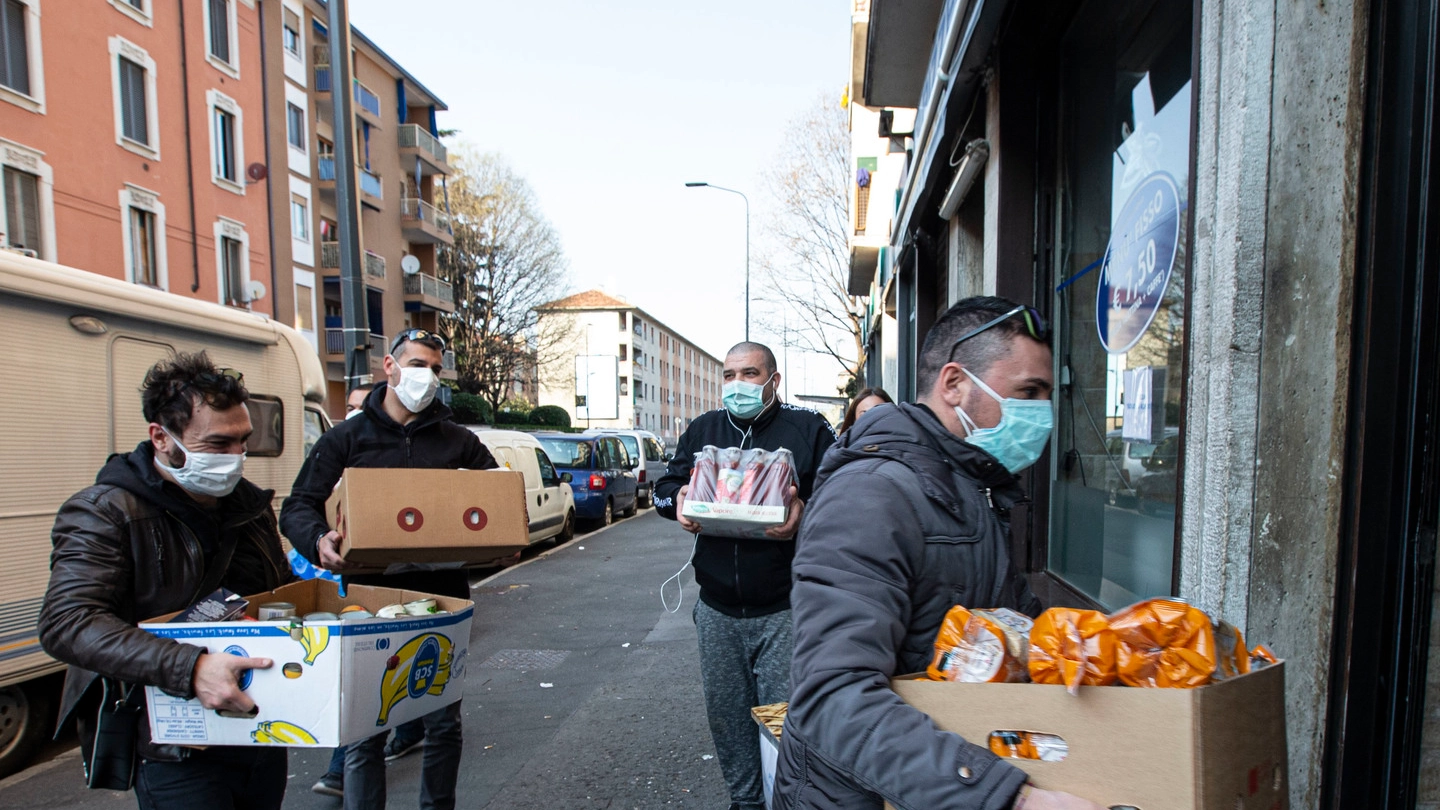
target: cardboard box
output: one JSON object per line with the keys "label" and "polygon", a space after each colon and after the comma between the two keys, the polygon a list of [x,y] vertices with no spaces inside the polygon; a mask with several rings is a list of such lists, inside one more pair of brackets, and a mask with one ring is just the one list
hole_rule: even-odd
{"label": "cardboard box", "polygon": [[1106,806],[1129,806],[1144,810],[1281,810],[1288,805],[1283,663],[1198,689],[1081,687],[1079,696],[1070,696],[1063,687],[1033,684],[976,684],[928,681],[917,675],[891,681],[903,701],[929,714],[940,728],[959,733],[972,743],[985,746],[992,731],[1019,730],[1057,734],[1067,742],[1070,752],[1062,762],[1006,759],[1029,774],[1036,787],[1066,791]]}
{"label": "cardboard box", "polygon": [[681,515],[701,524],[706,535],[760,539],[771,539],[765,533],[765,529],[784,524],[788,507],[704,502],[686,499],[683,505]]}
{"label": "cardboard box", "polygon": [[767,810],[774,807],[773,797],[775,777],[778,764],[778,746],[788,705],[787,701],[754,708],[750,711],[757,724],[760,744],[763,794]]}
{"label": "cardboard box", "polygon": [[191,746],[275,744],[280,746],[329,748],[358,741],[448,705],[462,698],[474,602],[401,590],[351,585],[341,600],[335,582],[310,580],[249,597],[248,615],[254,617],[260,604],[278,601],[294,603],[299,617],[316,610],[337,613],[347,604],[360,604],[373,612],[386,605],[433,597],[445,613],[429,616],[355,621],[167,623],[174,613],[139,624],[155,635],[207,648],[211,652],[270,658],[275,662],[270,669],[248,671],[241,684],[258,708],[254,717],[226,717],[191,700],[170,696],[154,686],[146,688],[150,729],[154,742]]}
{"label": "cardboard box", "polygon": [[468,470],[347,468],[326,506],[332,527],[345,535],[340,550],[342,557],[369,570],[383,570],[392,564],[419,563],[484,564],[516,553],[527,547],[529,539],[523,473],[505,470]]}

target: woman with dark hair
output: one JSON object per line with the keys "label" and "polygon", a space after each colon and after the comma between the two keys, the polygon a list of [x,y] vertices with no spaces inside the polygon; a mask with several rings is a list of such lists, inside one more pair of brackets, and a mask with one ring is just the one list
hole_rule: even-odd
{"label": "woman with dark hair", "polygon": [[867,387],[860,390],[850,403],[848,407],[840,430],[842,434],[855,424],[862,415],[872,408],[880,404],[893,403],[893,398],[881,387]]}

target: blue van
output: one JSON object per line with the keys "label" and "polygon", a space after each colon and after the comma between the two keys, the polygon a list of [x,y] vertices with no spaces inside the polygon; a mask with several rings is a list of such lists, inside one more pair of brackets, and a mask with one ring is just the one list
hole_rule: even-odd
{"label": "blue van", "polygon": [[559,473],[570,473],[576,515],[598,526],[609,525],[615,515],[626,516],[635,514],[638,506],[638,484],[632,469],[633,463],[624,444],[617,436],[546,433],[535,434]]}

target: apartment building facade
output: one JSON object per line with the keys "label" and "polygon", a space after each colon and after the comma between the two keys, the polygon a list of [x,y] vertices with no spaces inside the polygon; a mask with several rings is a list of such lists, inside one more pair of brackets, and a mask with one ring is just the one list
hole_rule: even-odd
{"label": "apartment building facade", "polygon": [[0,168],[4,191],[0,204],[0,245],[104,275],[226,305],[274,314],[276,279],[270,268],[259,7],[249,0],[208,0],[192,3],[127,0],[85,3],[48,0],[5,0],[0,3]]}
{"label": "apartment building facade", "polygon": [[[352,28],[351,89],[356,166],[351,167],[360,203],[361,271],[366,293],[365,309],[372,338],[368,354],[371,371],[378,376],[389,336],[409,327],[438,330],[440,317],[455,310],[451,285],[437,276],[437,251],[453,243],[444,195],[444,180],[451,170],[436,125],[436,114],[447,109],[440,99],[366,36]],[[267,113],[272,124],[267,143],[277,179],[270,187],[277,264],[290,276],[279,311],[310,339],[326,365],[333,416],[343,410],[345,384],[335,183],[340,168],[335,162],[333,112],[336,71],[332,70],[326,5],[315,0],[262,0],[266,6]],[[454,378],[453,353],[446,352],[446,377]]]}
{"label": "apartment building facade", "polygon": [[696,416],[720,407],[723,363],[635,305],[599,290],[590,290],[539,306],[537,327],[544,350],[537,369],[539,405],[557,405],[570,413],[574,426],[632,428],[652,431],[671,446]]}

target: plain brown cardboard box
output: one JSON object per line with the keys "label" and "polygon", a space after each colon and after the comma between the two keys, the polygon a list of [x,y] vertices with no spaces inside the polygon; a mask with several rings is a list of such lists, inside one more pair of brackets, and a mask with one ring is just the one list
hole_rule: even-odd
{"label": "plain brown cardboard box", "polygon": [[528,546],[528,515],[525,501],[523,475],[519,471],[472,470],[347,468],[326,506],[331,526],[345,534],[339,551],[346,560],[378,571],[393,563],[443,562],[485,563],[514,554]]}
{"label": "plain brown cardboard box", "polygon": [[1107,806],[1132,806],[1141,810],[1283,810],[1288,807],[1287,764],[1283,668],[1283,663],[1199,689],[1082,687],[1078,696],[1070,696],[1063,687],[1033,684],[976,684],[930,681],[914,676],[891,681],[902,700],[930,715],[941,729],[959,733],[971,742],[986,747],[990,731],[1021,730],[1059,734],[1069,745],[1069,756],[1061,763],[1006,759],[1026,771],[1037,787],[1069,792]]}

